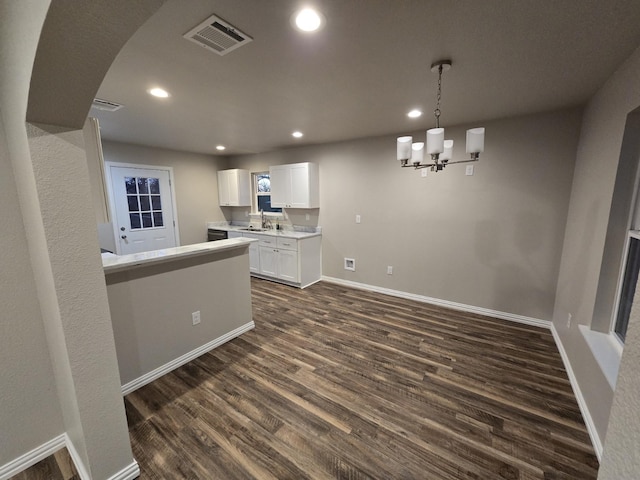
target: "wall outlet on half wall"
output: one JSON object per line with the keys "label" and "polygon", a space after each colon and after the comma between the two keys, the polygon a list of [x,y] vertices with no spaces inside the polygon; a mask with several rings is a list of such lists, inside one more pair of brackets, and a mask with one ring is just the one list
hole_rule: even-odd
{"label": "wall outlet on half wall", "polygon": [[571,313],[568,313],[567,324],[567,328],[570,328],[571,327],[572,315]]}
{"label": "wall outlet on half wall", "polygon": [[200,311],[197,311],[192,313],[192,324],[195,325],[199,324],[201,321],[201,316]]}

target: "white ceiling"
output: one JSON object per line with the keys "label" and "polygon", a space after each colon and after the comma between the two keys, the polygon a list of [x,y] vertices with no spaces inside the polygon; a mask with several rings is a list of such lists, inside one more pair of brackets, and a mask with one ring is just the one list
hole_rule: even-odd
{"label": "white ceiling", "polygon": [[[620,64],[640,45],[640,1],[629,0],[307,0],[169,0],[129,41],[114,62],[96,96],[126,105],[114,113],[91,111],[100,121],[105,139],[213,154],[218,143],[228,146],[226,154],[261,152],[284,147],[414,131],[432,126],[437,75],[430,72],[430,63],[443,58],[452,58],[454,67],[443,78],[442,125],[476,122],[584,104]],[[252,37],[254,41],[222,57],[184,39],[182,35],[214,13]],[[303,34],[291,28],[291,16],[301,7],[312,3],[326,16],[326,26],[315,35]],[[151,86],[161,86],[171,93],[170,99],[158,100],[145,93]],[[407,111],[420,107],[426,114],[414,121],[406,117]],[[298,140],[291,137],[293,130],[302,130],[306,136]]]}

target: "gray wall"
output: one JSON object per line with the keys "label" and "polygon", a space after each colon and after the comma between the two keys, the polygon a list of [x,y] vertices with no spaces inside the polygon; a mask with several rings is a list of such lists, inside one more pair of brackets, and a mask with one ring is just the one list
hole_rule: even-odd
{"label": "gray wall", "polygon": [[[640,50],[637,50],[608,80],[591,100],[585,109],[576,159],[576,167],[574,176],[561,265],[559,274],[553,320],[586,402],[600,439],[604,442],[613,395],[612,390],[597,364],[577,325],[590,325],[602,331],[602,323],[609,324],[611,312],[600,312],[598,318],[593,315],[599,283],[618,279],[600,277],[611,207],[619,158],[628,114],[640,105]],[[574,320],[571,328],[567,328],[567,319],[570,312]],[[628,425],[629,429],[640,427],[637,423]]]}
{"label": "gray wall", "polygon": [[626,338],[626,342],[611,412],[611,419],[608,427],[606,443],[598,478],[602,480],[626,480],[636,479],[640,470],[640,424],[639,420],[640,402],[640,375],[636,374],[640,361],[640,290],[637,290],[635,296]]}
{"label": "gray wall", "polygon": [[[304,210],[288,210],[294,224],[317,224],[323,227],[323,274],[329,276],[494,310],[546,320],[551,320],[581,116],[579,109],[487,122],[486,149],[472,176],[465,176],[465,165],[450,166],[444,172],[428,173],[424,179],[419,171],[400,168],[396,160],[395,137],[389,136],[308,147],[295,148],[257,155],[233,157],[229,167],[255,171],[268,169],[269,165],[308,161],[318,163],[320,168],[320,210],[310,210],[311,219],[306,223]],[[445,133],[455,141],[454,158],[464,158],[465,127],[448,127]],[[356,272],[343,270],[343,257],[356,258]],[[245,220],[244,209],[233,209],[233,220]],[[355,224],[355,214],[361,215],[362,224]],[[393,275],[386,275],[387,266],[393,266]],[[414,137],[423,137],[425,132],[415,132]]]}
{"label": "gray wall", "polygon": [[217,188],[217,170],[225,168],[226,161],[223,157],[176,151],[159,148],[134,145],[103,140],[103,153],[105,161],[173,167],[180,238],[182,246],[206,241],[206,221],[223,221],[224,217],[219,206]]}
{"label": "gray wall", "polygon": [[30,254],[23,216],[23,207],[20,203],[19,189],[12,164],[18,165],[29,161],[28,144],[24,123],[31,69],[36,49],[38,36],[27,32],[39,32],[47,10],[47,2],[1,2],[0,7],[0,18],[4,19],[0,31],[0,81],[0,218],[1,230],[0,273],[0,372],[0,466],[64,432],[64,425],[54,377]]}

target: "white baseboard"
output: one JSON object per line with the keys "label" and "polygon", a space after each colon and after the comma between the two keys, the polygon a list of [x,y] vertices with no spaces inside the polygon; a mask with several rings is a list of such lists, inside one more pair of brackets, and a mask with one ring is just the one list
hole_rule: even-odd
{"label": "white baseboard", "polygon": [[434,298],[355,282],[336,278],[323,276],[322,280],[332,283],[388,295],[450,308],[467,312],[486,315],[510,321],[546,328],[550,330],[562,359],[575,396],[581,412],[597,458],[601,461],[603,446],[576,378],[573,371],[567,354],[553,323],[549,321],[467,305]]}
{"label": "white baseboard", "polygon": [[67,433],[65,433],[65,443],[68,452],[72,460],[78,474],[81,480],[91,480],[91,476],[87,468],[77,450],[74,443],[71,440]]}
{"label": "white baseboard", "polygon": [[563,345],[559,335],[553,323],[550,328],[561,357],[579,407],[583,418],[595,452],[599,462],[602,460],[603,446],[583,395],[570,363],[569,358]]}
{"label": "white baseboard", "polygon": [[349,287],[356,288],[397,297],[449,308],[470,313],[485,315],[518,323],[536,326],[549,329],[552,326],[550,321],[504,312],[478,307],[416,294],[350,281],[331,277],[323,276],[321,280]]}
{"label": "white baseboard", "polygon": [[141,472],[138,463],[134,460],[131,464],[110,477],[109,476],[108,480],[132,480],[139,477]]}
{"label": "white baseboard", "polygon": [[0,467],[0,480],[6,480],[14,476],[35,464],[51,455],[61,448],[65,446],[66,442],[66,434],[63,433],[43,444]]}
{"label": "white baseboard", "polygon": [[127,383],[122,386],[122,394],[126,395],[168,373],[207,352],[229,341],[254,328],[255,324],[251,321],[218,338],[179,357]]}

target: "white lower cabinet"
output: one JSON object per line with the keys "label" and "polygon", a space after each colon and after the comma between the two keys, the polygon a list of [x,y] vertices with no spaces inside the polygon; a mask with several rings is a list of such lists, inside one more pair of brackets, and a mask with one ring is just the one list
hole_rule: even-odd
{"label": "white lower cabinet", "polygon": [[295,283],[299,282],[298,267],[298,241],[294,239],[282,238],[270,236],[263,236],[260,240],[260,274]]}
{"label": "white lower cabinet", "polygon": [[[249,253],[250,273],[260,273],[260,261],[259,242],[254,242],[249,245]],[[246,238],[259,239],[257,235],[249,233],[242,234],[242,236]]]}
{"label": "white lower cabinet", "polygon": [[295,239],[277,236],[252,233],[243,233],[244,237],[259,240],[249,245],[250,274],[271,279],[295,286],[303,288],[320,280],[321,274],[321,237],[317,236]]}

